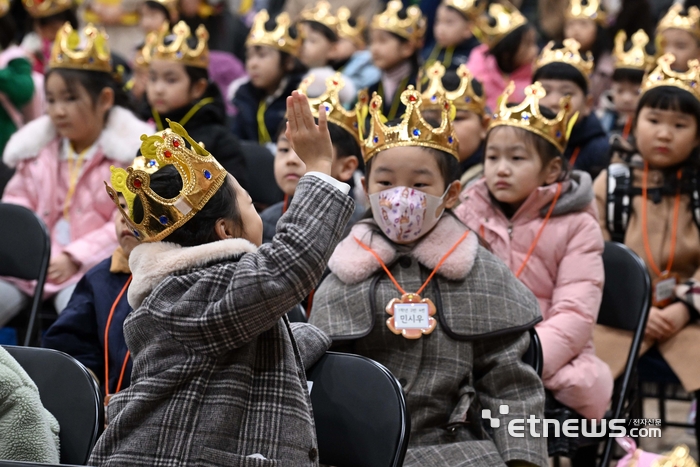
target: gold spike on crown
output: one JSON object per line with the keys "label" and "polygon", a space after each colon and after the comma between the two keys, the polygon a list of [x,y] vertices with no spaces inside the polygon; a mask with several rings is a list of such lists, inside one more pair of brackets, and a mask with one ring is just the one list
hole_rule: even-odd
{"label": "gold spike on crown", "polygon": [[373,16],[371,24],[371,29],[383,30],[397,35],[407,40],[414,45],[422,43],[426,28],[426,23],[419,7],[415,6],[410,6],[406,8],[406,19],[399,18],[398,13],[403,7],[401,0],[390,0],[387,4],[385,10],[379,14]]}
{"label": "gold spike on crown", "polygon": [[56,35],[53,45],[49,63],[49,68],[63,68],[102,72],[111,72],[111,56],[106,32],[98,30],[94,25],[88,24],[83,30],[83,38],[67,21]]}
{"label": "gold spike on crown", "polygon": [[631,40],[632,46],[625,52],[625,45],[627,38],[626,33],[622,30],[618,32],[615,38],[614,55],[616,69],[633,69],[646,71],[647,67],[654,63],[654,56],[647,53],[646,47],[649,42],[649,38],[644,30],[640,29],[632,35]]}
{"label": "gold spike on crown", "polygon": [[485,103],[483,97],[478,95],[474,90],[472,85],[474,78],[464,63],[457,68],[456,73],[460,80],[460,84],[455,90],[447,91],[444,87],[442,80],[445,73],[445,67],[439,62],[435,62],[431,67],[426,70],[426,76],[428,80],[428,86],[422,93],[423,105],[423,110],[434,109],[441,110],[440,97],[442,96],[454,106],[456,110],[461,110],[472,111],[478,115],[483,116],[485,112]]}
{"label": "gold spike on crown", "polygon": [[145,38],[144,42],[136,51],[134,59],[134,66],[141,68],[146,68],[149,66],[151,58],[153,48],[157,42],[158,33],[154,31],[147,34]]}
{"label": "gold spike on crown", "polygon": [[57,14],[67,10],[73,7],[72,0],[22,0],[24,6],[27,12],[34,18],[43,18]]}
{"label": "gold spike on crown", "polygon": [[[473,32],[476,37],[490,49],[496,46],[502,39],[515,30],[527,23],[526,19],[515,6],[505,0],[499,3],[492,3],[488,8],[488,13],[483,13],[476,18]],[[493,25],[490,24],[493,20]]]}
{"label": "gold spike on crown", "polygon": [[525,98],[520,104],[509,107],[507,103],[515,88],[512,80],[499,99],[498,108],[489,125],[489,129],[499,126],[511,126],[524,129],[540,136],[553,144],[559,151],[563,152],[568,140],[569,135],[577,117],[577,113],[572,116],[571,107],[569,103],[570,97],[564,97],[560,99],[560,109],[555,118],[549,119],[543,116],[540,111],[540,100],[547,94],[539,81],[525,88]]}
{"label": "gold spike on crown", "polygon": [[[106,184],[107,191],[137,238],[142,241],[151,242],[162,240],[184,224],[200,211],[209,200],[226,181],[227,172],[211,154],[190,138],[182,126],[175,122],[168,121],[171,127],[160,134],[142,136],[141,152],[149,164],[152,159],[160,169],[166,165],[174,165],[182,178],[182,189],[176,197],[169,199],[161,197],[150,189],[150,175],[147,170],[132,167],[115,169],[112,176],[113,187]],[[138,223],[121,208],[117,197],[118,193],[139,198],[143,207],[143,219]],[[190,144],[191,149],[186,146],[186,142]]]}
{"label": "gold spike on crown", "polygon": [[146,41],[146,46],[142,50],[146,63],[150,63],[151,60],[156,59],[172,61],[188,66],[200,68],[207,68],[209,64],[209,51],[208,44],[209,34],[204,25],[199,25],[195,33],[197,47],[191,48],[188,43],[188,39],[192,36],[190,28],[183,20],[174,25],[171,32],[167,22],[163,24],[161,28],[155,36],[149,35]]}
{"label": "gold spike on crown", "polygon": [[594,21],[602,26],[606,26],[606,13],[602,10],[600,0],[570,0],[568,7],[565,13],[565,17],[568,19],[588,19]]}
{"label": "gold spike on crown", "polygon": [[319,0],[312,8],[309,4],[304,8],[300,14],[300,21],[307,21],[319,23],[329,28],[333,33],[337,35],[337,31],[338,21],[337,17],[331,14],[331,5],[325,0]]}
{"label": "gold spike on crown", "polygon": [[[319,108],[322,104],[325,109],[328,121],[339,126],[348,132],[361,144],[358,128],[358,119],[356,110],[346,110],[340,101],[339,92],[345,87],[345,82],[341,75],[338,71],[334,76],[330,76],[325,80],[326,88],[324,93],[315,98],[308,97],[308,100],[314,117],[318,118]],[[298,91],[306,95],[308,87],[315,79],[314,75],[309,75],[299,85]]]}
{"label": "gold spike on crown", "polygon": [[346,7],[340,7],[337,12],[337,31],[339,38],[350,40],[359,49],[364,49],[366,45],[364,37],[365,23],[365,19],[362,17],[355,18],[355,26],[353,26],[348,22],[352,17],[350,9]]}
{"label": "gold spike on crown", "polygon": [[460,12],[466,19],[471,21],[475,20],[478,15],[482,13],[486,3],[485,1],[480,2],[479,0],[445,0],[443,3],[444,5],[452,8]]}
{"label": "gold spike on crown", "polygon": [[557,62],[567,64],[572,66],[576,69],[588,80],[589,80],[594,68],[594,61],[591,52],[586,53],[585,58],[581,55],[579,42],[574,39],[565,39],[562,44],[562,48],[554,49],[555,42],[551,41],[543,48],[536,61],[535,70],[539,69],[551,63]]}
{"label": "gold spike on crown", "polygon": [[4,17],[9,11],[10,9],[10,4],[9,0],[0,0],[0,18]]}
{"label": "gold spike on crown", "polygon": [[660,21],[657,27],[657,35],[668,29],[678,29],[686,31],[690,33],[697,38],[700,39],[700,9],[694,5],[687,9],[687,15],[682,15],[683,7],[682,3],[676,3],[671,6],[665,16]]}
{"label": "gold spike on crown", "polygon": [[382,98],[375,92],[369,104],[370,124],[368,136],[363,142],[364,160],[368,161],[379,152],[390,148],[406,146],[417,146],[431,148],[446,152],[458,158],[458,142],[454,132],[450,115],[451,106],[442,96],[439,103],[442,107],[441,124],[436,128],[429,124],[423,117],[421,112],[422,100],[420,92],[411,85],[401,94],[401,101],[406,107],[406,111],[398,125],[392,126],[386,126],[384,122],[385,118],[382,114]]}
{"label": "gold spike on crown", "polygon": [[298,56],[301,46],[301,37],[294,38],[290,35],[289,31],[292,24],[288,14],[283,12],[275,18],[276,27],[271,31],[267,31],[265,25],[270,19],[267,10],[261,10],[255,15],[250,32],[246,41],[246,46],[266,46],[271,47],[294,56]]}
{"label": "gold spike on crown", "polygon": [[662,454],[660,458],[656,459],[652,464],[652,467],[698,467],[698,465],[690,454],[688,446],[681,444],[674,447],[672,451]]}
{"label": "gold spike on crown", "polygon": [[696,99],[700,100],[700,62],[696,59],[688,60],[688,71],[684,72],[677,72],[672,70],[671,66],[675,61],[675,57],[669,53],[658,58],[656,64],[658,65],[645,77],[641,87],[641,93],[643,94],[653,88],[664,86],[673,86],[687,91],[693,95]]}

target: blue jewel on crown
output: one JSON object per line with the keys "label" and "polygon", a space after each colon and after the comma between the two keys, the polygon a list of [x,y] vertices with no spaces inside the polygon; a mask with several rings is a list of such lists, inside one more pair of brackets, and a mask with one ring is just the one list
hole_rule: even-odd
{"label": "blue jewel on crown", "polygon": [[529,121],[530,115],[529,113],[525,112],[521,115],[521,119],[527,121]]}
{"label": "blue jewel on crown", "polygon": [[210,171],[205,169],[203,172],[204,176],[207,180],[211,179],[211,175],[212,176]]}
{"label": "blue jewel on crown", "polygon": [[556,137],[559,138],[562,136],[561,132],[559,131],[556,132]]}
{"label": "blue jewel on crown", "polygon": [[420,130],[416,129],[415,128],[412,132],[413,136],[417,137],[420,136],[421,133]]}
{"label": "blue jewel on crown", "polygon": [[168,219],[165,215],[161,215],[159,218],[159,222],[163,225],[167,225],[168,223]]}
{"label": "blue jewel on crown", "polygon": [[150,167],[154,167],[156,165],[156,161],[152,159],[148,161],[147,165]]}
{"label": "blue jewel on crown", "polygon": [[437,100],[437,96],[435,95],[434,94],[431,98],[431,102],[436,102]]}
{"label": "blue jewel on crown", "polygon": [[465,102],[469,103],[471,102],[471,98],[468,96],[466,97],[465,98]]}
{"label": "blue jewel on crown", "polygon": [[449,136],[448,139],[449,144],[452,144],[454,140],[452,136]]}
{"label": "blue jewel on crown", "polygon": [[176,57],[179,59],[181,59],[183,57],[183,53],[181,51],[177,51],[176,53]]}
{"label": "blue jewel on crown", "polygon": [[140,237],[139,233],[135,228],[132,232],[136,238],[139,238]]}
{"label": "blue jewel on crown", "polygon": [[375,136],[373,139],[374,144],[377,144],[379,140],[378,136]]}

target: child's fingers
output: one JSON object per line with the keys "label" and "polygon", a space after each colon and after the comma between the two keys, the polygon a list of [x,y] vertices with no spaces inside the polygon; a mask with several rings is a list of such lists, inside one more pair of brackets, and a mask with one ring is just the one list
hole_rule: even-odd
{"label": "child's fingers", "polygon": [[298,129],[296,116],[294,108],[294,100],[292,96],[288,96],[287,99],[287,111],[288,119],[287,128],[291,133],[295,133]]}
{"label": "child's fingers", "polygon": [[315,129],[315,124],[313,115],[311,111],[307,96],[300,93],[298,97],[299,97],[299,103],[300,105],[305,128],[308,130]]}
{"label": "child's fingers", "polygon": [[327,116],[325,108],[325,105],[321,104],[318,109],[319,116],[318,119],[318,127],[319,131],[321,134],[325,134],[328,130],[327,121]]}
{"label": "child's fingers", "polygon": [[[297,91],[293,91],[292,96],[294,103],[294,113],[297,120],[297,129],[300,130],[308,129],[307,126],[307,122],[304,117],[304,109],[302,105],[301,94]],[[307,108],[308,110],[308,103]]]}

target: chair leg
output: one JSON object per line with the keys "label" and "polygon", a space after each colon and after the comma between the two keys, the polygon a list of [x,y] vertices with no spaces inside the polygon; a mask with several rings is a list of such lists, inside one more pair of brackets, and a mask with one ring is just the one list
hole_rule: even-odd
{"label": "chair leg", "polygon": [[658,405],[659,417],[661,421],[661,425],[663,428],[666,424],[666,384],[657,383],[658,397]]}
{"label": "chair leg", "polygon": [[[698,417],[697,410],[697,404],[696,407],[696,414],[694,428],[695,426],[696,445],[700,450],[700,417]],[[696,391],[695,390],[696,405],[700,400],[700,390]]]}

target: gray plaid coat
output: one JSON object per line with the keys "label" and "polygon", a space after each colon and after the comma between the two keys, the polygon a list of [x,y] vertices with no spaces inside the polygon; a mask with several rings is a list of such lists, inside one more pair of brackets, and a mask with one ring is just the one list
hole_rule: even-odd
{"label": "gray plaid coat", "polygon": [[[514,277],[505,264],[479,245],[476,234],[471,233],[447,260],[421,296],[430,298],[437,307],[437,327],[432,333],[411,341],[390,331],[385,323],[389,315],[384,311],[388,301],[401,295],[371,254],[360,248],[353,236],[371,246],[387,265],[399,284],[408,292],[417,291],[441,258],[468,229],[452,216],[445,215],[431,232],[413,248],[400,251],[375,229],[372,221],[364,221],[354,226],[349,237],[340,243],[329,263],[331,273],[315,292],[311,322],[331,336],[337,348],[367,356],[387,366],[403,386],[411,419],[411,436],[405,466],[496,466],[512,460],[521,460],[542,466],[547,465],[546,438],[515,438],[508,436],[505,426],[513,418],[544,417],[544,388],[535,371],[521,361],[530,341],[527,331],[541,319],[539,306],[533,294]],[[491,410],[493,416],[501,419],[501,426],[489,434],[481,428],[481,412],[477,407]],[[498,415],[501,403],[509,406],[509,415]]]}
{"label": "gray plaid coat", "polygon": [[130,259],[134,277],[128,296],[134,310],[124,323],[125,338],[134,361],[131,386],[113,397],[108,406],[109,425],[94,449],[89,465],[102,466],[318,466],[316,437],[304,367],[324,353],[331,341],[311,325],[291,326],[283,314],[304,298],[317,283],[353,209],[353,200],[337,189],[312,175],[301,178],[293,203],[280,221],[275,241],[258,249],[243,239],[231,239],[188,248],[162,242],[137,246]]}

